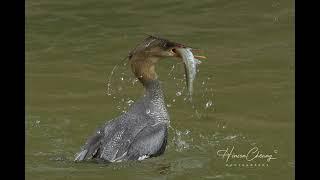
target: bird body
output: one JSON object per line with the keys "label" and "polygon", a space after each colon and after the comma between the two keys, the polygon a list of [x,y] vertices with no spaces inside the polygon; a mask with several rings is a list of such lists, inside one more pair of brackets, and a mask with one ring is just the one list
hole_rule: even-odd
{"label": "bird body", "polygon": [[164,39],[150,36],[129,53],[129,60],[133,73],[140,81],[144,87],[145,91],[143,96],[130,106],[128,111],[108,122],[96,131],[93,136],[89,137],[79,153],[76,156],[75,161],[80,161],[94,159],[103,160],[109,162],[117,162],[129,160],[141,160],[152,157],[158,156],[164,153],[167,144],[168,128],[170,120],[164,100],[164,95],[161,87],[161,83],[158,79],[155,70],[155,65],[162,57],[182,57],[176,53],[176,48],[183,48],[186,46]]}
{"label": "bird body", "polygon": [[163,153],[165,149],[167,141],[167,127],[170,121],[166,108],[162,91],[158,80],[152,80],[146,83],[146,90],[144,96],[140,98],[137,102],[133,104],[127,112],[116,118],[106,123],[103,127],[98,129],[94,135],[87,140],[87,142],[80,153],[76,157],[75,161],[80,161],[86,159],[92,159],[97,158],[112,162],[127,160],[142,160],[142,157],[150,157],[159,155]]}

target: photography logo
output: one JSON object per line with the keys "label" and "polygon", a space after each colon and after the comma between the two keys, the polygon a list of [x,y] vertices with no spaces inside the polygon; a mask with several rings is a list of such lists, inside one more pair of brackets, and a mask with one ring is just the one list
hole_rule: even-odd
{"label": "photography logo", "polygon": [[236,150],[234,146],[230,147],[228,147],[223,149],[219,149],[217,152],[217,156],[224,160],[226,164],[226,167],[268,167],[272,161],[277,159],[277,155],[278,151],[277,150],[273,150],[273,152],[267,153],[260,151],[258,147],[254,147],[250,148],[246,151],[242,150],[242,152]]}

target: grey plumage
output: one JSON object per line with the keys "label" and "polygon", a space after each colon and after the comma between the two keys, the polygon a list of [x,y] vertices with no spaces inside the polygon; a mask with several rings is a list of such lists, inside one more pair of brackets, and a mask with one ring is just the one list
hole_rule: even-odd
{"label": "grey plumage", "polygon": [[116,118],[106,123],[103,127],[98,129],[96,133],[91,137],[87,141],[80,152],[76,156],[75,161],[79,161],[93,159],[101,159],[110,162],[114,162],[126,160],[140,160],[141,157],[151,157],[161,155],[165,150],[167,139],[167,127],[169,123],[169,118],[164,101],[163,93],[160,86],[160,82],[157,80],[149,80],[144,83],[146,91],[144,97],[140,98],[137,102],[133,104],[127,112]]}

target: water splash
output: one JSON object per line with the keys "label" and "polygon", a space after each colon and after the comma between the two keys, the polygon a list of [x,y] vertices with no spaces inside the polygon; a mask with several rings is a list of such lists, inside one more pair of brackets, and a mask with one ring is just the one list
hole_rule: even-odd
{"label": "water splash", "polygon": [[[170,80],[165,83],[174,84],[174,86],[167,86],[170,87],[169,92],[172,91],[172,87],[174,87],[175,92],[174,92],[173,96],[166,97],[166,108],[172,108],[176,104],[186,104],[182,107],[187,111],[190,112],[190,116],[196,120],[200,121],[208,117],[210,113],[214,112],[213,104],[214,106],[214,96],[213,88],[209,86],[211,86],[214,79],[213,79],[211,75],[202,79],[200,75],[195,82],[195,87],[198,86],[198,87],[192,102],[191,103],[189,99],[190,97],[187,90],[183,63],[178,62],[170,66],[166,74],[169,79]],[[112,97],[112,100],[115,105],[115,110],[123,113],[127,112],[129,108],[134,102],[131,98],[132,94],[131,92],[129,98],[127,91],[133,90],[132,92],[139,92],[141,87],[137,87],[139,81],[131,72],[127,65],[127,60],[125,63],[114,66],[108,78],[107,94]],[[113,79],[116,77],[116,80]]]}
{"label": "water splash", "polygon": [[114,74],[114,73],[118,67],[118,65],[115,65],[112,70],[108,78],[107,89],[107,95],[110,96],[111,96],[111,81],[112,77]]}
{"label": "water splash", "polygon": [[177,93],[176,91],[176,96],[181,96],[182,94],[179,90]]}
{"label": "water splash", "polygon": [[175,68],[175,64],[174,66],[173,64],[168,74],[168,76],[172,76],[172,73]]}
{"label": "water splash", "polygon": [[133,100],[129,99],[127,102],[128,106],[130,106],[135,102]]}
{"label": "water splash", "polygon": [[211,100],[210,100],[206,103],[205,107],[206,109],[212,106],[212,104],[213,104]]}
{"label": "water splash", "polygon": [[187,129],[183,131],[180,131],[171,127],[173,129],[174,133],[174,137],[173,137],[172,141],[175,146],[175,150],[179,152],[181,152],[185,150],[188,150],[191,146],[193,139],[191,137],[191,131]]}
{"label": "water splash", "polygon": [[[213,132],[201,132],[201,130],[197,131],[197,132],[193,130],[188,129],[180,130],[169,125],[169,128],[172,132],[169,133],[173,135],[172,136],[171,143],[168,144],[168,148],[172,148],[177,152],[182,152],[187,151],[192,149],[204,152],[210,151],[219,147],[222,145],[225,146],[226,144],[230,144],[230,145],[247,143],[251,141],[252,140],[248,140],[248,138],[241,134],[237,133],[236,134],[232,133],[228,133],[222,132],[217,129],[213,130]],[[214,147],[216,148],[211,148]]]}

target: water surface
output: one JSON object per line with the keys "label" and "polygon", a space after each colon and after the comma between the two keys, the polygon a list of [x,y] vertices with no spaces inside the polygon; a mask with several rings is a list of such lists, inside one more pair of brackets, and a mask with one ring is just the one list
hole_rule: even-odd
{"label": "water surface", "polygon": [[[26,2],[26,116],[26,178],[31,180],[42,179],[175,179],[294,179],[294,173],[294,29],[294,6],[292,1],[284,0],[259,1],[249,0],[236,1],[216,0],[205,0],[201,1],[183,0],[144,1],[114,0],[71,0],[65,1],[31,0]],[[142,86],[134,80],[128,66],[120,62],[136,44],[145,37],[144,33],[158,34],[175,41],[204,49],[207,57],[200,66],[194,86],[193,104],[184,101],[186,94],[183,78],[183,65],[174,59],[163,59],[156,68],[162,82],[171,119],[168,148],[163,156],[140,162],[121,163],[108,165],[91,162],[85,163],[72,163],[74,155],[98,126],[118,115],[142,94]],[[277,159],[267,162],[261,159],[248,162],[242,159],[231,159],[228,163],[240,165],[236,167],[227,167],[224,159],[217,156],[217,151],[233,147],[236,153],[245,153],[253,147],[258,147],[261,153],[274,155]],[[119,65],[112,78],[111,95],[107,95],[107,84],[110,73],[117,63]]]}

